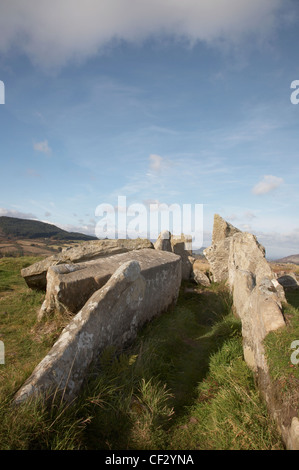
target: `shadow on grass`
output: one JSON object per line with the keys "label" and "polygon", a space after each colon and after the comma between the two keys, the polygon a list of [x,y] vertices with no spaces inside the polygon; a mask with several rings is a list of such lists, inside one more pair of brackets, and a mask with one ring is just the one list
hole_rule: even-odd
{"label": "shadow on grass", "polygon": [[177,311],[187,309],[191,317],[193,316],[195,322],[190,321],[190,329],[186,328],[185,332],[180,335],[185,347],[180,350],[179,354],[175,355],[174,370],[175,372],[168,383],[174,393],[174,406],[177,417],[185,412],[185,407],[191,405],[197,393],[197,386],[207,375],[209,371],[210,358],[220,349],[225,341],[230,337],[240,333],[241,324],[231,315],[231,302],[229,294],[223,290],[216,292],[206,289],[190,295],[188,299],[184,294],[176,307]]}
{"label": "shadow on grass", "polygon": [[[158,447],[163,448],[164,443],[155,442],[159,435],[164,433],[164,440],[167,434],[188,411],[187,407],[192,404],[198,393],[198,384],[205,379],[209,371],[210,357],[217,352],[228,338],[240,334],[240,323],[231,315],[231,298],[225,289],[194,289],[194,285],[183,285],[177,305],[161,316],[155,319],[143,328],[134,344],[120,355],[104,354],[99,375],[94,380],[90,390],[96,389],[91,400],[94,405],[91,414],[95,417],[85,431],[89,449],[129,449]],[[146,398],[136,390],[141,382],[153,385],[152,395]],[[174,410],[171,419],[165,419],[166,407]],[[167,405],[164,399],[166,389],[168,393]],[[154,422],[156,430],[148,431]],[[151,433],[150,443],[145,442]],[[136,444],[136,432],[138,437]]]}
{"label": "shadow on grass", "polygon": [[299,289],[293,290],[287,290],[285,294],[286,295],[286,299],[289,304],[296,308],[299,308]]}

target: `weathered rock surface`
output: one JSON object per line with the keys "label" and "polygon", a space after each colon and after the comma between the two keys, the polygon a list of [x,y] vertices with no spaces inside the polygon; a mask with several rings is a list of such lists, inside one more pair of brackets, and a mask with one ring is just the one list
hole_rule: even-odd
{"label": "weathered rock surface", "polygon": [[52,266],[69,263],[77,263],[125,252],[147,248],[153,248],[153,244],[148,239],[117,239],[115,240],[97,240],[84,242],[76,246],[64,249],[62,252],[49,257],[28,267],[21,270],[21,274],[30,288],[46,290],[46,277],[49,266]]}
{"label": "weathered rock surface", "polygon": [[154,244],[154,248],[158,250],[167,251],[172,252],[171,239],[171,234],[169,231],[165,230],[160,233],[158,238],[156,242]]}
{"label": "weathered rock surface", "polygon": [[171,240],[171,245],[173,253],[174,253],[180,256],[182,260],[182,280],[189,280],[191,276],[192,268],[192,259],[190,258],[192,255],[192,237],[183,234],[180,236],[176,236],[172,235]]}
{"label": "weathered rock surface", "polygon": [[192,270],[192,266],[194,259],[192,256],[192,237],[181,234],[180,236],[176,235],[172,235],[169,231],[166,230],[161,232],[157,240],[154,245],[155,249],[172,252],[180,256],[182,260],[182,280],[188,280],[191,278]]}
{"label": "weathered rock surface", "polygon": [[253,273],[255,279],[255,283],[258,284],[260,280],[265,277],[272,279],[276,278],[270,266],[265,257],[265,249],[257,240],[257,239],[252,233],[240,232],[230,236],[230,246],[228,260],[228,271],[229,275],[228,277],[229,283],[232,287],[234,284],[234,275],[238,269],[244,270]]}
{"label": "weathered rock surface", "polygon": [[139,262],[142,272],[149,269],[159,271],[163,265],[177,261],[179,257],[171,253],[158,251],[150,249],[145,249],[141,250],[136,250],[82,263],[53,266],[48,269],[47,280],[47,287],[46,296],[38,317],[39,320],[45,316],[53,313],[53,311],[76,313],[81,309],[93,293],[102,287],[119,267],[126,262],[135,260]]}
{"label": "weathered rock surface", "polygon": [[137,331],[143,324],[164,311],[177,299],[181,282],[181,258],[171,253],[164,252],[162,262],[157,265],[154,261],[141,269],[139,262],[135,260],[129,261],[121,265],[103,287],[95,292],[63,331],[49,353],[40,363],[16,395],[15,400],[18,404],[32,395],[49,395],[53,392],[62,393],[65,400],[73,400],[79,391],[93,361],[106,346],[113,345],[117,347],[122,347],[136,337]]}
{"label": "weathered rock surface", "polygon": [[241,231],[226,221],[217,214],[214,214],[214,221],[212,239],[212,243],[210,247],[206,248],[203,252],[204,255],[209,262],[214,282],[219,282],[227,280],[228,276],[228,261],[229,257],[231,240],[233,235]]}
{"label": "weathered rock surface", "polygon": [[265,250],[253,234],[240,231],[224,221],[216,214],[215,219],[216,226],[213,230],[213,245],[204,252],[209,261],[214,280],[220,281],[227,280],[233,296],[233,303],[236,315],[241,319],[243,340],[244,356],[247,363],[254,371],[261,369],[267,370],[263,344],[263,340],[269,332],[285,326],[280,303],[285,300],[283,291],[279,289],[276,277],[265,257]]}
{"label": "weathered rock surface", "polygon": [[235,227],[231,224],[224,220],[220,215],[216,214],[214,216],[213,230],[212,237],[212,245],[213,245],[225,239],[232,236],[236,233],[240,233],[240,230]]}
{"label": "weathered rock surface", "polygon": [[202,267],[201,262],[200,260],[196,260],[193,262],[192,269],[192,273],[191,278],[193,278],[197,284],[207,287],[210,285],[210,280],[206,274],[202,271]]}
{"label": "weathered rock surface", "polygon": [[297,418],[296,416],[292,418],[291,426],[291,430],[290,431],[288,434],[289,442],[288,440],[287,447],[288,449],[299,450],[299,423],[298,416]]}
{"label": "weathered rock surface", "polygon": [[216,244],[210,246],[203,251],[204,255],[209,263],[213,281],[215,282],[219,282],[227,280],[228,276],[228,259],[230,250],[231,238],[225,238],[224,240],[220,241]]}
{"label": "weathered rock surface", "polygon": [[277,280],[280,285],[283,286],[284,289],[298,289],[299,287],[296,276],[294,273],[289,273],[278,276]]}
{"label": "weathered rock surface", "polygon": [[[204,252],[209,262],[215,280],[227,280],[233,296],[233,303],[236,315],[241,319],[242,325],[243,347],[245,361],[254,372],[260,391],[266,402],[270,413],[275,419],[287,448],[299,450],[299,422],[297,416],[298,410],[290,410],[288,405],[284,406],[283,397],[278,397],[276,387],[270,375],[263,341],[269,332],[285,327],[285,322],[282,312],[282,304],[285,300],[284,291],[265,257],[265,250],[258,242],[254,235],[234,230],[230,227],[226,230],[226,225],[219,220],[217,215],[216,222],[215,237],[213,232],[213,244]],[[220,266],[223,262],[224,266]]]}

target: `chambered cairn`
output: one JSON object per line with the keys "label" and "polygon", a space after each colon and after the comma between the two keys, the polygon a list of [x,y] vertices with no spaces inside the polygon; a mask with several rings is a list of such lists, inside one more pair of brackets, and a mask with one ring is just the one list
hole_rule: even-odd
{"label": "chambered cairn", "polygon": [[[134,339],[142,325],[169,308],[177,300],[182,280],[192,280],[203,286],[208,286],[211,281],[227,283],[232,294],[235,315],[241,320],[242,328],[244,359],[255,375],[257,386],[277,424],[287,449],[299,449],[299,430],[298,409],[283,401],[270,375],[263,341],[269,332],[286,327],[281,305],[286,301],[282,280],[275,275],[265,257],[265,250],[254,235],[239,230],[216,214],[214,218],[212,245],[204,250],[205,257],[209,264],[209,271],[203,272],[200,259],[192,256],[191,236],[174,236],[168,231],[162,231],[154,245],[147,239],[127,240],[100,240],[83,243],[23,269],[21,273],[30,288],[46,290],[45,298],[38,315],[38,321],[50,317],[55,312],[66,313],[71,319],[47,355],[38,365],[16,395],[15,402],[20,403],[32,396],[49,396],[61,393],[65,400],[73,400],[78,394],[92,364],[107,346],[123,347]],[[290,283],[290,278],[283,281]]]}
{"label": "chambered cairn", "polygon": [[38,315],[38,320],[51,317],[55,311],[72,318],[50,351],[37,366],[31,375],[14,397],[17,404],[32,396],[43,396],[50,397],[53,393],[62,395],[65,401],[73,400],[78,394],[90,368],[99,355],[106,347],[111,346],[120,349],[131,342],[136,336],[139,329],[147,322],[168,309],[177,299],[182,279],[182,257],[171,250],[154,249],[153,244],[147,240],[101,240],[83,243],[59,254],[48,258],[25,269],[21,273],[30,288],[46,289],[45,299]]}

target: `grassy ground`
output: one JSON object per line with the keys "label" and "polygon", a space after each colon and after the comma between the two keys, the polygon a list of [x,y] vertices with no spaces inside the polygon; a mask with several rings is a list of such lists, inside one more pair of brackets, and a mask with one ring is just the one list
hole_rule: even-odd
{"label": "grassy ground", "polygon": [[270,262],[271,267],[274,272],[277,273],[282,272],[289,273],[293,273],[297,276],[299,276],[299,266],[295,264],[291,263],[284,263]]}
{"label": "grassy ground", "polygon": [[291,290],[286,293],[287,303],[284,307],[284,314],[287,327],[270,333],[266,338],[265,342],[267,357],[271,375],[277,386],[278,393],[283,397],[284,404],[290,406],[295,410],[299,411],[299,290]]}
{"label": "grassy ground", "polygon": [[56,318],[51,322],[45,323],[41,325],[37,325],[36,320],[38,311],[44,298],[44,292],[33,291],[29,289],[20,274],[21,269],[41,259],[37,257],[19,257],[17,258],[4,258],[0,259],[0,340],[3,341],[5,348],[5,365],[0,366],[0,398],[7,392],[17,389],[30,374],[35,366],[39,363],[51,346],[57,337],[63,325],[63,321]]}
{"label": "grassy ground", "polygon": [[77,240],[73,240],[63,241],[48,239],[20,239],[16,240],[4,237],[0,235],[0,258],[14,257],[13,258],[26,256],[27,257],[43,257],[50,256],[61,251],[63,248],[70,247],[77,245],[83,241]]}
{"label": "grassy ground", "polygon": [[60,318],[36,328],[36,314],[44,294],[30,291],[19,276],[20,269],[34,261],[25,257],[13,260],[0,260],[0,333],[5,344],[6,365],[0,365],[1,382],[0,399],[0,449],[156,449],[160,450],[181,449],[283,449],[280,438],[256,391],[252,375],[243,360],[240,323],[231,313],[231,299],[223,285],[216,285],[201,289],[191,284],[183,286],[176,306],[144,327],[138,338],[130,348],[117,354],[113,348],[105,350],[92,370],[89,379],[77,400],[70,407],[56,401],[47,405],[35,402],[16,407],[11,407],[11,401],[18,388],[51,346],[63,326]]}

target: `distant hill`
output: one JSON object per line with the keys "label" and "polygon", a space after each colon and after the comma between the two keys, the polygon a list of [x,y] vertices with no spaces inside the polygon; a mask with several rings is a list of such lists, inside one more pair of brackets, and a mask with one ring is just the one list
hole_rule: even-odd
{"label": "distant hill", "polygon": [[276,260],[275,261],[275,262],[280,263],[292,263],[298,265],[299,265],[299,254],[295,254],[297,255],[293,255]]}
{"label": "distant hill", "polygon": [[50,238],[54,240],[82,240],[86,241],[90,240],[94,240],[98,239],[95,237],[76,232],[68,232],[54,225],[38,221],[4,216],[0,216],[0,237],[3,237],[15,239],[27,239]]}
{"label": "distant hill", "polygon": [[203,251],[207,248],[206,247],[202,247],[202,248],[195,250],[192,251],[193,254],[198,255],[203,255]]}

